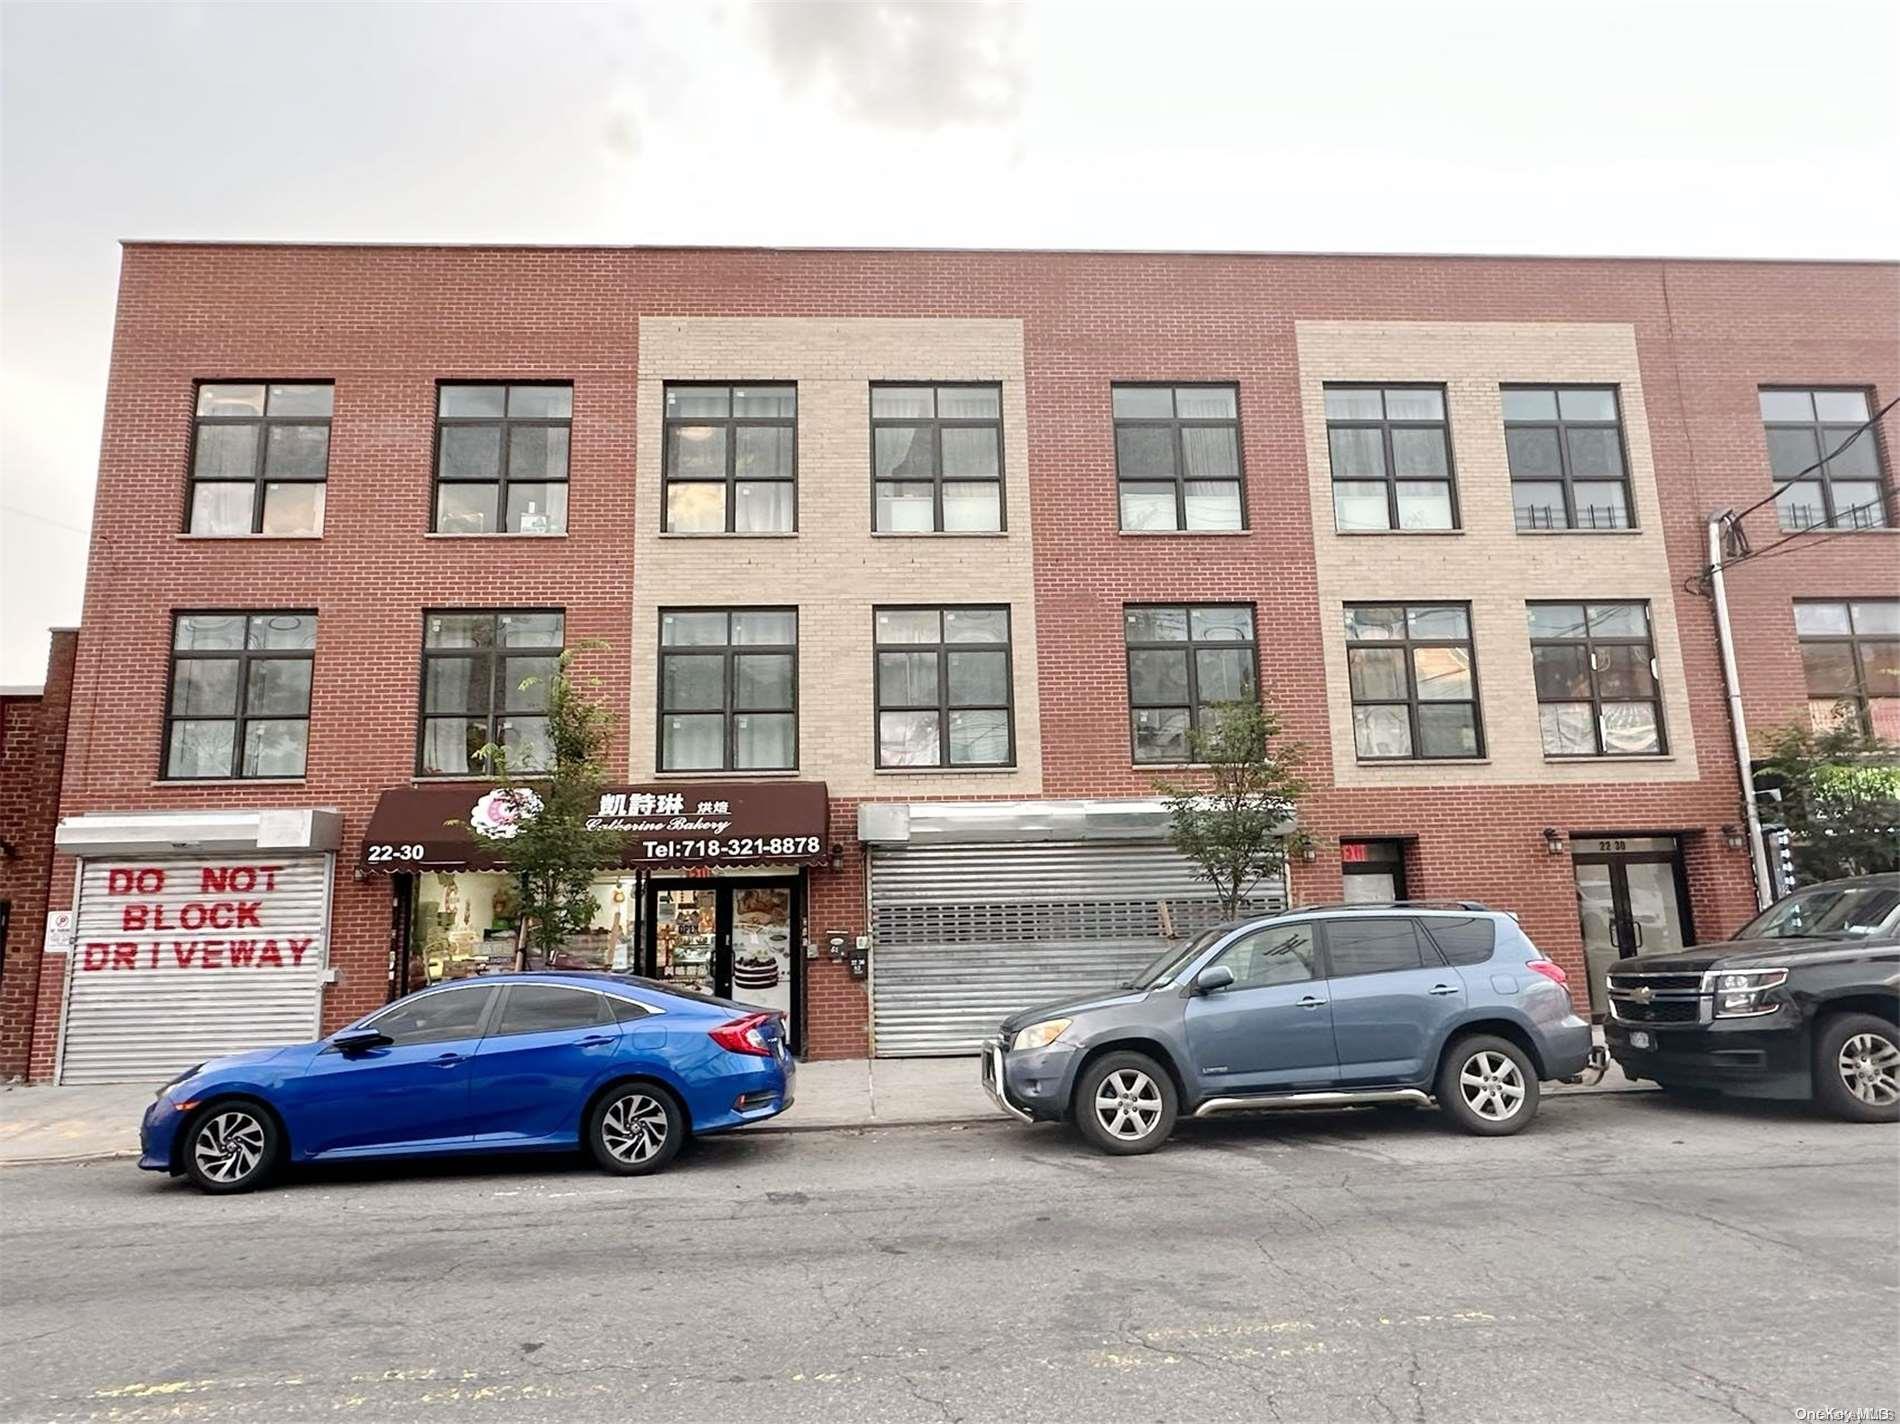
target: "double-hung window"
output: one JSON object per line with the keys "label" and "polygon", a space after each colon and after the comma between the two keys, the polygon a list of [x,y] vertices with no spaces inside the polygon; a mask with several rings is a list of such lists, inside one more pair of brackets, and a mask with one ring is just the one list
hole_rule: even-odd
{"label": "double-hung window", "polygon": [[1507,456],[1511,478],[1516,527],[1521,530],[1614,530],[1634,527],[1618,395],[1614,387],[1508,387],[1501,390]]}
{"label": "double-hung window", "polygon": [[1410,603],[1406,604],[1347,604],[1344,609],[1348,668],[1356,756],[1362,760],[1482,757],[1483,744],[1468,603]]}
{"label": "double-hung window", "polygon": [[1551,756],[1657,754],[1666,749],[1648,603],[1644,602],[1533,603],[1527,609],[1544,753]]}
{"label": "double-hung window", "polygon": [[550,687],[559,670],[564,641],[564,614],[558,610],[456,610],[426,612],[423,654],[423,703],[416,768],[423,775],[472,775],[493,771],[484,749],[500,747],[511,772],[546,770],[553,762],[547,715]]}
{"label": "double-hung window", "polygon": [[659,770],[666,771],[711,770],[787,770],[797,767],[797,615],[794,609],[718,610],[663,610],[660,614]]}
{"label": "double-hung window", "polygon": [[1781,528],[1792,531],[1822,526],[1845,529],[1885,527],[1889,523],[1876,432],[1865,427],[1869,414],[1868,394],[1864,390],[1764,389],[1758,392],[1772,474],[1777,485],[1787,485],[1775,496]]}
{"label": "double-hung window", "polygon": [[1193,733],[1212,734],[1219,704],[1257,699],[1257,653],[1253,609],[1250,605],[1153,606],[1135,605],[1124,610],[1133,757],[1135,763],[1185,763],[1193,760]]}
{"label": "double-hung window", "polygon": [[1443,387],[1328,385],[1324,392],[1336,525],[1340,532],[1391,530],[1450,530],[1458,527]]}
{"label": "double-hung window", "polygon": [[317,618],[312,612],[180,613],[174,619],[163,772],[165,779],[294,778],[305,774]]}
{"label": "double-hung window", "polygon": [[1014,764],[1010,623],[1008,607],[895,607],[874,609],[877,721],[877,764],[881,769],[950,766],[1005,766]]}
{"label": "double-hung window", "polygon": [[788,533],[796,530],[796,387],[789,384],[753,385],[668,384],[665,391],[663,471],[664,491],[664,531],[672,533]]}
{"label": "double-hung window", "polygon": [[334,388],[328,383],[220,383],[200,383],[197,393],[186,532],[199,535],[316,535],[322,532]]}
{"label": "double-hung window", "polygon": [[1900,740],[1900,599],[1800,600],[1793,604],[1811,719],[1817,729],[1829,729],[1844,719],[1852,719],[1864,733],[1890,740]]}
{"label": "double-hung window", "polygon": [[566,532],[572,401],[571,384],[484,384],[446,383],[438,387],[435,532],[447,534],[558,534]]}
{"label": "double-hung window", "polygon": [[1245,528],[1236,386],[1232,385],[1123,385],[1112,386],[1112,402],[1121,529],[1125,531],[1233,531]]}
{"label": "double-hung window", "polygon": [[875,530],[882,533],[997,532],[1003,528],[1001,390],[997,384],[964,385],[872,385],[871,392]]}

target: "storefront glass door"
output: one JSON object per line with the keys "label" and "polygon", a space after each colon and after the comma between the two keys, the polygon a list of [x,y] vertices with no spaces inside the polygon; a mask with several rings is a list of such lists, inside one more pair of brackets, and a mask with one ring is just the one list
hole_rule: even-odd
{"label": "storefront glass door", "polygon": [[1574,838],[1571,845],[1592,1012],[1599,1015],[1607,1012],[1606,975],[1620,958],[1680,950],[1693,941],[1679,843],[1672,837]]}
{"label": "storefront glass door", "polygon": [[787,1015],[795,1048],[801,1043],[795,977],[798,971],[798,887],[795,881],[733,881],[657,882],[651,887],[649,902],[649,973],[684,989],[710,993]]}

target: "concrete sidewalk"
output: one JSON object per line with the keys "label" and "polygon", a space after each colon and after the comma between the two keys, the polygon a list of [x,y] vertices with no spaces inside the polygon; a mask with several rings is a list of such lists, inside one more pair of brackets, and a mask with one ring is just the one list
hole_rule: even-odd
{"label": "concrete sidewalk", "polygon": [[[980,1086],[975,1058],[844,1060],[800,1064],[793,1108],[747,1132],[834,1130],[946,1124],[997,1119],[1002,1117]],[[139,1120],[155,1089],[151,1084],[82,1087],[14,1086],[0,1088],[0,1167],[137,1156]],[[1639,1089],[1613,1067],[1600,1086],[1545,1085],[1547,1095]]]}

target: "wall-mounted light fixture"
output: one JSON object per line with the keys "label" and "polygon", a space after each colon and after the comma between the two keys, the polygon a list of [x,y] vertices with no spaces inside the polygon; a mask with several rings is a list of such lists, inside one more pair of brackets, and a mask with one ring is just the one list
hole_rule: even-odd
{"label": "wall-mounted light fixture", "polygon": [[1745,848],[1746,842],[1744,834],[1738,825],[1730,823],[1723,825],[1721,829],[1725,844],[1730,850],[1740,850]]}
{"label": "wall-mounted light fixture", "polygon": [[829,870],[835,873],[842,869],[843,861],[843,848],[841,844],[834,842],[829,846],[828,866]]}
{"label": "wall-mounted light fixture", "polygon": [[1301,861],[1306,864],[1314,864],[1317,859],[1317,845],[1310,837],[1301,841],[1298,851]]}
{"label": "wall-mounted light fixture", "polygon": [[1564,844],[1561,834],[1555,827],[1545,827],[1542,833],[1543,838],[1548,854],[1557,855],[1564,853]]}

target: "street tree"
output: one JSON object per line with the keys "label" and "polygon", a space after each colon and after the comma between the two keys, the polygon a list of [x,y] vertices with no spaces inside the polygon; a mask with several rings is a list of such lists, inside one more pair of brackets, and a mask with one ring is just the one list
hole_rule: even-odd
{"label": "street tree", "polygon": [[1256,884],[1283,871],[1289,846],[1287,830],[1308,784],[1298,775],[1304,749],[1297,744],[1275,745],[1282,729],[1278,715],[1261,701],[1243,700],[1218,704],[1189,737],[1192,760],[1206,769],[1195,782],[1157,780],[1154,787],[1165,797],[1170,816],[1170,841],[1212,887],[1224,918],[1235,918]]}
{"label": "street tree", "polygon": [[1847,876],[1900,870],[1900,746],[1867,733],[1856,714],[1837,717],[1830,726],[1817,729],[1805,717],[1767,731],[1757,741],[1765,755],[1755,766],[1756,786],[1767,794],[1764,819],[1779,818],[1788,831],[1796,879],[1803,885]]}
{"label": "street tree", "polygon": [[527,693],[544,681],[547,712],[546,765],[513,767],[507,748],[491,742],[476,753],[498,784],[479,801],[467,824],[479,838],[504,855],[515,886],[519,908],[515,968],[526,968],[531,956],[546,964],[569,936],[589,931],[597,911],[592,888],[599,872],[619,864],[625,836],[591,827],[606,773],[605,758],[615,719],[600,697],[599,678],[577,671],[576,656],[592,646],[585,643],[563,652],[552,676],[524,678],[519,689]]}

